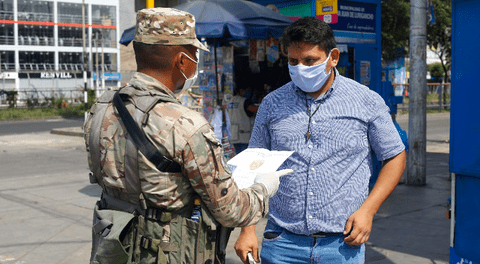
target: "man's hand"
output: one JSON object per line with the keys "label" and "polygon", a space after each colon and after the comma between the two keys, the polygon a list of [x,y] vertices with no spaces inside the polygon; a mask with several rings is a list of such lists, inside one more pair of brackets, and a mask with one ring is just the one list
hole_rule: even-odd
{"label": "man's hand", "polygon": [[361,208],[353,213],[348,219],[346,223],[344,231],[344,235],[349,235],[343,240],[348,244],[353,246],[357,246],[362,244],[368,241],[372,228],[373,219],[373,215],[372,215]]}
{"label": "man's hand", "polygon": [[255,225],[242,228],[242,230],[234,246],[236,253],[244,264],[249,264],[247,256],[248,252],[252,252],[253,257],[254,257],[256,262],[260,262],[259,261],[258,253],[259,243],[258,239],[255,234]]}

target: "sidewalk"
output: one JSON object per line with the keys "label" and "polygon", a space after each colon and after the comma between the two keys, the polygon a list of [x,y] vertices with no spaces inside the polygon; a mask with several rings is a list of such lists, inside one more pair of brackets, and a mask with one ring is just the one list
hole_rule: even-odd
{"label": "sidewalk", "polygon": [[[383,264],[405,264],[449,263],[450,221],[446,219],[445,215],[447,200],[450,196],[451,183],[449,177],[449,149],[448,139],[442,140],[427,140],[427,185],[422,187],[413,187],[400,183],[382,206],[374,219],[373,228],[370,238],[366,245],[366,263]],[[227,249],[227,264],[242,264],[236,255],[233,247],[240,232],[238,227],[232,233]],[[51,131],[52,134],[82,136],[81,128],[71,128],[69,129],[56,129]],[[266,219],[262,219],[255,230],[261,244],[262,232],[266,223]],[[397,119],[398,123],[408,121],[408,117],[400,115]],[[88,259],[88,256],[77,256],[82,259]],[[85,254],[89,254],[89,250],[84,250]],[[81,261],[74,261],[74,263],[81,263]],[[402,178],[406,178],[406,172]]]}

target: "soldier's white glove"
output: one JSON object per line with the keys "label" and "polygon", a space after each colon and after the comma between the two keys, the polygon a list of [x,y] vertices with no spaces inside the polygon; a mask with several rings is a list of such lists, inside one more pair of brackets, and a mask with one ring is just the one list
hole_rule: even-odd
{"label": "soldier's white glove", "polygon": [[254,181],[255,183],[259,183],[263,184],[266,188],[268,193],[268,197],[270,198],[274,196],[277,193],[280,182],[279,179],[280,177],[294,172],[293,171],[292,169],[285,169],[283,170],[277,171],[269,173],[261,173],[257,175]]}

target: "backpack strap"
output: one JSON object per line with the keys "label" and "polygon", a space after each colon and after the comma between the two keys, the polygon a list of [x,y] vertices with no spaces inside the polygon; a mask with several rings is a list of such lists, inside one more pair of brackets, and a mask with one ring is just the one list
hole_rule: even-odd
{"label": "backpack strap", "polygon": [[92,121],[90,133],[89,137],[89,141],[90,153],[93,166],[93,177],[90,177],[90,180],[93,184],[95,180],[103,189],[104,187],[103,180],[101,172],[100,163],[100,136],[101,128],[107,108],[113,98],[115,91],[105,91],[95,104],[95,108],[89,113],[94,116],[92,116]]}

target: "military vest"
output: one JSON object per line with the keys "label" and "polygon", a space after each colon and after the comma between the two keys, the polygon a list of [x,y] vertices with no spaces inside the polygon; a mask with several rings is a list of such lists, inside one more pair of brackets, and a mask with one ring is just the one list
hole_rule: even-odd
{"label": "military vest", "polygon": [[[202,201],[200,208],[195,208],[193,203],[175,211],[167,211],[160,208],[150,207],[144,199],[140,185],[140,179],[138,175],[136,155],[138,150],[127,134],[126,153],[132,156],[125,159],[125,172],[126,192],[107,187],[103,182],[100,161],[100,129],[105,116],[106,110],[112,103],[116,91],[106,91],[98,100],[91,110],[88,118],[92,119],[89,134],[89,141],[91,160],[93,164],[93,170],[90,174],[90,182],[99,184],[103,190],[101,200],[95,205],[92,233],[92,249],[90,263],[143,263],[175,264],[188,263],[218,263],[218,259],[215,255],[215,245],[217,224]],[[148,121],[148,113],[157,103],[168,102],[179,103],[173,99],[153,90],[143,91],[127,86],[119,90],[119,94],[125,96],[136,106],[132,116],[140,128]],[[193,218],[192,213],[198,217]],[[160,149],[160,153],[166,153]]]}

